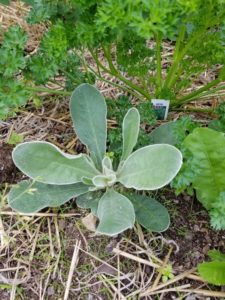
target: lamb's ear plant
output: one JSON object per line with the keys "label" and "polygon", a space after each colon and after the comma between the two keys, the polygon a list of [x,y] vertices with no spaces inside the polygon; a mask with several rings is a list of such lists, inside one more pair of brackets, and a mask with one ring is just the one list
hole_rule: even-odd
{"label": "lamb's ear plant", "polygon": [[81,142],[85,144],[90,152],[90,157],[86,154],[72,155],[66,154],[50,143],[38,141],[22,143],[13,150],[13,160],[18,168],[32,179],[23,181],[12,188],[8,196],[9,205],[14,209],[23,213],[34,213],[45,207],[56,207],[75,197],[78,206],[91,209],[92,213],[98,217],[99,223],[95,232],[112,236],[134,226],[135,218],[135,212],[137,221],[146,228],[153,231],[163,231],[169,227],[169,216],[167,210],[157,201],[146,196],[136,194],[127,188],[149,191],[158,189],[169,183],[177,174],[182,164],[182,156],[179,150],[173,146],[165,144],[148,145],[131,153],[137,141],[140,123],[139,111],[135,108],[131,108],[124,117],[123,126],[123,150],[120,163],[117,170],[113,170],[113,164],[106,152],[107,130],[107,121],[106,117],[107,111],[105,100],[98,90],[88,84],[82,84],[73,92],[70,104],[70,109],[75,131]]}

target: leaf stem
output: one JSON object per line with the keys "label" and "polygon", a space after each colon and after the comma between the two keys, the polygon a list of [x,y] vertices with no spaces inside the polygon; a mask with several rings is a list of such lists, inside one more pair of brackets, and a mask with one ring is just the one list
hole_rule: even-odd
{"label": "leaf stem", "polygon": [[115,67],[113,63],[111,55],[111,51],[110,47],[107,48],[103,46],[103,50],[104,54],[109,66],[109,69],[104,66],[100,61],[98,58],[98,57],[90,48],[89,50],[98,67],[100,68],[107,73],[117,78],[128,86],[128,87],[137,92],[141,95],[148,99],[151,99],[151,95],[146,91],[142,89],[138,86],[134,84],[129,80],[124,77]]}
{"label": "leaf stem", "polygon": [[134,90],[138,92],[142,95],[149,100],[151,99],[151,95],[145,90],[141,88],[137,85],[135,84],[131,81],[125,78],[115,67],[112,60],[111,53],[111,49],[112,48],[108,47],[109,48],[103,47],[103,49],[105,57],[106,58],[109,65],[110,70],[112,75],[113,75],[119,79],[119,80],[123,82],[127,85]]}
{"label": "leaf stem", "polygon": [[35,87],[27,86],[26,89],[30,91],[39,92],[44,92],[52,94],[67,96],[70,96],[71,94],[71,92],[60,90],[55,90],[43,87]]}
{"label": "leaf stem", "polygon": [[[217,78],[201,88],[196,91],[193,92],[179,99],[174,102],[174,106],[180,106],[191,101],[192,101],[197,98],[200,98],[199,95],[210,89],[212,87],[220,83],[221,81],[221,79],[219,78]],[[213,91],[207,91],[210,93]]]}
{"label": "leaf stem", "polygon": [[157,64],[156,77],[156,96],[159,97],[161,92],[162,84],[162,71],[161,52],[162,36],[160,34],[156,34],[156,60]]}

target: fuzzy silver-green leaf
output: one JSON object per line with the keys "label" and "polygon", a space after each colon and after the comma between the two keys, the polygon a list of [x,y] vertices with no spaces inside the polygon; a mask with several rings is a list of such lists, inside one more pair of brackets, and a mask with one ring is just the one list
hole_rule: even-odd
{"label": "fuzzy silver-green leaf", "polygon": [[118,172],[117,180],[121,183],[128,188],[133,188],[137,190],[155,190],[160,188],[168,184],[176,175],[180,169],[182,164],[182,155],[180,151],[172,145],[162,144],[157,144],[144,147],[136,151],[130,155],[124,163],[121,168]]}
{"label": "fuzzy silver-green leaf", "polygon": [[16,166],[25,174],[31,178],[39,182],[50,184],[64,185],[76,183],[81,181],[82,177],[86,177],[91,178],[99,174],[99,172],[94,166],[89,157],[83,154],[75,155],[71,155],[63,153],[59,148],[52,144],[47,142],[40,142],[36,141],[34,142],[28,142],[20,144],[14,149],[12,154],[13,160]]}
{"label": "fuzzy silver-green leaf", "polygon": [[72,118],[75,131],[82,143],[86,145],[90,151],[91,157],[100,171],[101,169],[102,160],[105,154],[106,150],[107,126],[106,113],[107,115],[107,109],[104,97],[101,94],[95,87],[89,84],[82,84],[74,90],[71,98],[70,105],[70,110]]}

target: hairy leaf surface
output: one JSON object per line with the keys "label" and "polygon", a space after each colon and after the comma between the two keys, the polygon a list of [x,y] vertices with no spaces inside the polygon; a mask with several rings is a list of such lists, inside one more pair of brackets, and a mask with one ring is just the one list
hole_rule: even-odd
{"label": "hairy leaf surface", "polygon": [[53,185],[45,184],[38,182],[34,182],[27,180],[19,182],[21,183],[13,187],[8,195],[8,202],[11,208],[19,212],[24,213],[33,213],[37,212],[46,207],[57,207],[65,203],[71,199],[71,198],[76,197],[88,191],[88,186],[81,183],[78,183],[70,185]]}
{"label": "hairy leaf surface", "polygon": [[81,142],[85,144],[91,152],[91,156],[97,167],[101,170],[102,160],[106,151],[106,146],[107,128],[106,117],[107,111],[106,104],[104,98],[101,94],[95,87],[88,84],[83,84],[74,90],[71,98],[70,107],[71,114],[75,130]]}
{"label": "hairy leaf surface", "polygon": [[140,122],[140,116],[138,111],[136,108],[133,108],[129,109],[124,118],[123,123],[123,151],[122,155],[121,160],[126,160],[128,157],[132,152],[137,142],[139,132]]}
{"label": "hairy leaf surface", "polygon": [[13,160],[16,166],[25,174],[36,181],[51,184],[59,184],[57,185],[72,184],[78,182],[80,182],[82,177],[86,177],[91,178],[99,173],[86,155],[82,154],[78,155],[71,155],[63,153],[59,148],[52,144],[47,142],[27,142],[17,146],[13,152]]}
{"label": "hairy leaf surface", "polygon": [[153,190],[158,189],[164,186],[170,182],[176,175],[180,169],[182,162],[182,155],[180,151],[173,146],[164,144],[157,144],[144,147],[139,149],[129,156],[127,160],[124,163],[118,174],[118,181],[128,188],[134,188],[138,190]]}
{"label": "hairy leaf surface", "polygon": [[77,196],[76,202],[77,206],[81,208],[91,209],[92,214],[96,216],[97,216],[98,204],[100,199],[102,195],[102,193],[98,191],[96,192],[89,192],[79,196],[78,198]]}
{"label": "hairy leaf surface", "polygon": [[153,130],[149,135],[151,143],[156,144],[165,144],[176,145],[177,143],[177,139],[173,131],[173,130],[175,123],[176,122],[172,121],[161,125]]}
{"label": "hairy leaf surface", "polygon": [[156,200],[152,198],[145,196],[134,194],[133,194],[129,196],[129,197],[134,207],[137,222],[148,230],[150,231],[157,232],[162,232],[168,229],[168,228],[170,224],[170,219],[169,214],[166,208],[160,203]]}
{"label": "hairy leaf surface", "polygon": [[112,189],[106,191],[106,193],[102,197],[99,202],[98,208],[97,215],[100,221],[100,222],[97,228],[97,233],[104,234],[111,236],[115,235],[129,228],[133,227],[135,220],[135,215],[134,208],[132,204],[129,199],[122,195]]}

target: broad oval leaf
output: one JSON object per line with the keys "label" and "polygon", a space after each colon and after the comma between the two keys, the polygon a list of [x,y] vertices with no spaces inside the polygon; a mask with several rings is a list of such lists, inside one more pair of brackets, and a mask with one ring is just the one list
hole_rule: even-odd
{"label": "broad oval leaf", "polygon": [[123,138],[123,150],[121,160],[126,160],[127,158],[132,152],[137,142],[139,132],[140,122],[140,116],[138,111],[136,108],[132,108],[130,109],[129,109],[125,116],[123,120],[122,130]]}
{"label": "broad oval leaf", "polygon": [[208,262],[198,265],[198,270],[202,278],[209,282],[209,283],[217,285],[225,285],[225,262],[218,261],[214,261],[212,262]]}
{"label": "broad oval leaf", "polygon": [[21,213],[33,213],[37,212],[46,207],[57,207],[65,203],[71,199],[87,192],[88,190],[88,186],[81,183],[78,183],[70,185],[53,185],[45,184],[38,182],[33,182],[28,180],[24,180],[17,185],[12,188],[8,195],[8,202],[10,207],[15,210]]}
{"label": "broad oval leaf", "polygon": [[31,178],[39,182],[50,184],[64,185],[68,184],[72,184],[81,181],[82,177],[86,177],[91,178],[99,174],[99,172],[94,166],[86,155],[82,154],[78,155],[71,155],[63,153],[59,148],[52,144],[47,142],[28,142],[20,144],[14,149],[12,154],[13,160],[16,166],[25,174]]}
{"label": "broad oval leaf", "polygon": [[118,234],[129,228],[133,227],[135,220],[135,215],[134,208],[132,204],[128,198],[120,194],[112,189],[111,189],[106,191],[106,192],[102,197],[99,202],[98,208],[97,215],[100,221],[96,232],[102,234],[106,235],[111,236]]}
{"label": "broad oval leaf", "polygon": [[206,209],[210,209],[218,199],[220,195],[225,189],[225,138],[223,133],[215,131],[211,129],[207,128],[197,128],[189,135],[187,137],[184,142],[185,145],[193,155],[193,159],[195,167],[198,171],[198,175],[194,177],[193,186],[196,190],[198,199],[203,204]]}
{"label": "broad oval leaf", "polygon": [[161,125],[153,130],[149,135],[150,139],[150,142],[153,144],[166,144],[175,145],[178,143],[178,139],[176,137],[174,133],[174,128],[176,123],[175,121],[171,121]]}
{"label": "broad oval leaf", "polygon": [[104,97],[101,94],[94,86],[85,83],[76,88],[73,93],[71,98],[70,105],[70,110],[72,118],[75,131],[82,143],[86,145],[90,151],[92,158],[99,170],[101,169],[102,160],[105,154],[106,150],[107,126],[107,118],[106,120],[107,109]]}
{"label": "broad oval leaf", "polygon": [[152,198],[145,196],[134,194],[133,194],[129,196],[129,197],[134,207],[135,211],[136,219],[138,223],[148,230],[154,232],[162,232],[168,229],[168,228],[170,224],[170,217],[168,212],[166,208],[160,203],[156,200]]}
{"label": "broad oval leaf", "polygon": [[129,156],[118,173],[117,180],[121,183],[128,188],[134,188],[138,190],[153,190],[158,189],[164,186],[170,182],[176,175],[180,169],[182,164],[182,155],[180,151],[172,145],[162,144],[157,144],[144,147],[139,149]]}

